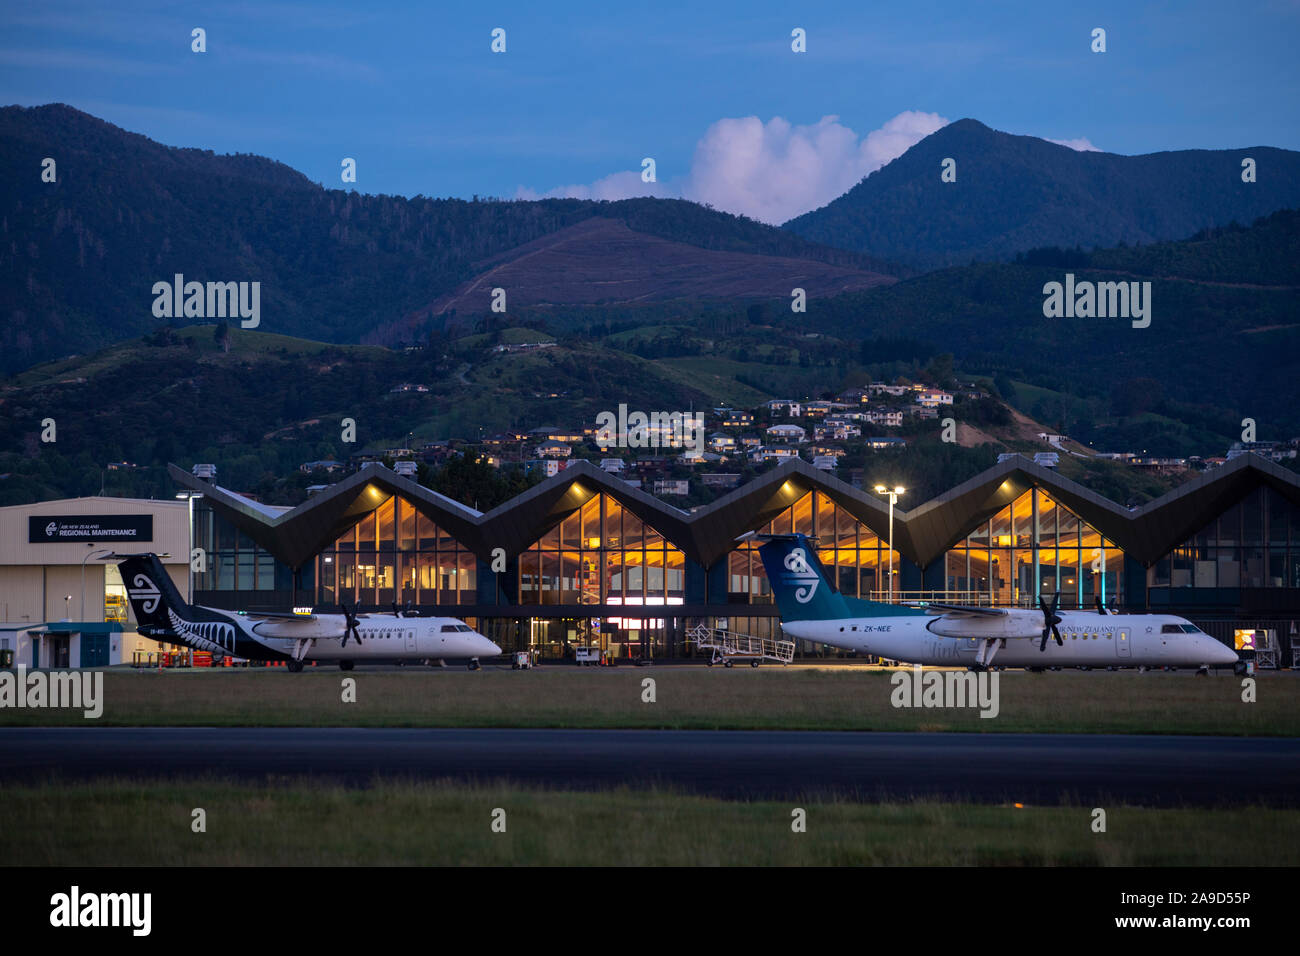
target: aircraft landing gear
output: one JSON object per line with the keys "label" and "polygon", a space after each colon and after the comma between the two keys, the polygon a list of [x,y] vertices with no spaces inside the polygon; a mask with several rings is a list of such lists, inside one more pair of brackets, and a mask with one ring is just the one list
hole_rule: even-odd
{"label": "aircraft landing gear", "polygon": [[1196,676],[1208,676],[1209,672],[1208,665],[1201,665],[1196,671]]}
{"label": "aircraft landing gear", "polygon": [[296,660],[290,660],[287,664],[288,670],[292,673],[299,673],[304,669],[304,665],[302,661]]}
{"label": "aircraft landing gear", "polygon": [[479,670],[481,666],[479,660],[476,658],[469,660],[468,667],[469,671],[475,671]]}
{"label": "aircraft landing gear", "polygon": [[338,663],[339,668],[344,671],[351,671],[354,667],[354,661],[350,660],[340,660]]}
{"label": "aircraft landing gear", "polygon": [[751,667],[756,668],[760,666],[760,662],[757,658],[751,661]]}

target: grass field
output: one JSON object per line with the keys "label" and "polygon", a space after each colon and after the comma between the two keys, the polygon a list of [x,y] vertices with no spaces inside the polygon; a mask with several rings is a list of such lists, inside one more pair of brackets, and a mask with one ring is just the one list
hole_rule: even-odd
{"label": "grass field", "polygon": [[[1123,733],[1291,736],[1300,728],[1300,680],[1289,674],[1259,675],[1256,703],[1242,703],[1242,679],[1225,675],[1200,678],[1180,673],[1000,673],[998,717],[981,719],[978,709],[894,708],[889,672],[858,667],[712,668],[680,666],[612,669],[557,667],[518,672],[492,667],[473,673],[457,668],[341,672],[325,665],[294,675],[282,669],[155,671],[116,670],[105,673],[103,715],[96,723],[123,726],[320,726],[740,729]],[[81,710],[0,709],[0,726],[86,725]],[[342,679],[356,678],[356,702],[342,702]],[[643,680],[654,679],[655,703],[643,703]]]}
{"label": "grass field", "polygon": [[[96,866],[101,865],[776,865],[1295,865],[1300,863],[1300,812],[1247,807],[1232,813],[1209,810],[1109,808],[1105,833],[1091,832],[1091,807],[1022,808],[927,802],[864,804],[848,802],[732,802],[673,793],[623,790],[588,793],[382,781],[367,789],[346,789],[293,780],[262,786],[213,781],[56,783],[32,787],[0,786],[6,824],[0,828],[0,865]],[[193,809],[206,812],[206,833],[192,832]],[[793,809],[806,810],[806,831],[792,832]],[[505,810],[505,833],[492,832],[493,811]]]}

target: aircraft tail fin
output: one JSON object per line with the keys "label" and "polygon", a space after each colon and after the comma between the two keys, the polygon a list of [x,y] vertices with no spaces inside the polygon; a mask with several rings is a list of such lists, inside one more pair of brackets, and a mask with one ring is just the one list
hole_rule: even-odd
{"label": "aircraft tail fin", "polygon": [[157,555],[152,553],[129,556],[117,564],[138,624],[170,629],[171,623],[167,613],[170,608],[183,620],[191,620],[190,607],[177,589]]}
{"label": "aircraft tail fin", "polygon": [[851,613],[845,598],[832,587],[811,541],[802,534],[770,536],[758,551],[783,621],[828,620],[850,617]]}

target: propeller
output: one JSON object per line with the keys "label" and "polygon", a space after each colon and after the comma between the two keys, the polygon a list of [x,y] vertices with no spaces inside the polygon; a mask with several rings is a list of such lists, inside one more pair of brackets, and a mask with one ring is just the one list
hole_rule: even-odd
{"label": "propeller", "polygon": [[1100,615],[1106,615],[1109,613],[1102,602],[1100,595],[1095,597],[1095,605]]}
{"label": "propeller", "polygon": [[351,611],[346,605],[341,605],[345,619],[345,631],[343,637],[341,646],[346,647],[349,637],[355,639],[359,646],[361,639],[358,628],[358,619],[355,612],[355,605]]}
{"label": "propeller", "polygon": [[1040,652],[1045,651],[1046,646],[1049,635],[1055,638],[1058,645],[1063,646],[1063,640],[1056,626],[1063,620],[1057,613],[1061,593],[1057,592],[1054,596],[1050,609],[1040,594],[1039,604],[1044,616],[1044,625],[1041,637]]}
{"label": "propeller", "polygon": [[402,612],[399,609],[395,600],[391,605],[393,612],[394,616],[400,618],[404,616]]}

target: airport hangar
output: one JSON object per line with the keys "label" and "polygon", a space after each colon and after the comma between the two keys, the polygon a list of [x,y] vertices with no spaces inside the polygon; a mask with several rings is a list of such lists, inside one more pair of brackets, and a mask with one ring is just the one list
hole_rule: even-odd
{"label": "airport hangar", "polygon": [[[789,461],[692,513],[674,508],[582,460],[484,515],[373,462],[293,508],[265,506],[171,464],[171,475],[193,508],[193,543],[206,554],[206,568],[193,576],[195,602],[233,609],[337,608],[340,603],[386,612],[395,605],[464,619],[508,651],[532,649],[543,659],[562,659],[576,646],[598,646],[610,659],[691,657],[688,630],[699,622],[767,638],[780,625],[756,550],[736,538],[750,530],[815,534],[822,562],[846,594],[883,600],[890,596],[890,520],[887,502],[799,461]],[[1258,456],[1245,454],[1143,506],[1129,510],[1022,457],[1010,458],[927,503],[893,512],[892,598],[1029,607],[1059,592],[1063,608],[1092,607],[1098,598],[1118,610],[1178,613],[1230,644],[1239,629],[1271,633],[1275,662],[1289,666],[1300,612],[1300,476]],[[837,652],[809,643],[798,650],[806,656]]]}
{"label": "airport hangar", "polygon": [[110,556],[116,552],[157,552],[183,594],[186,587],[189,508],[185,501],[133,499],[95,496],[0,507],[0,666],[12,655],[12,664],[28,667],[92,667],[155,661],[162,650],[156,641],[138,636],[130,617],[126,589]]}

